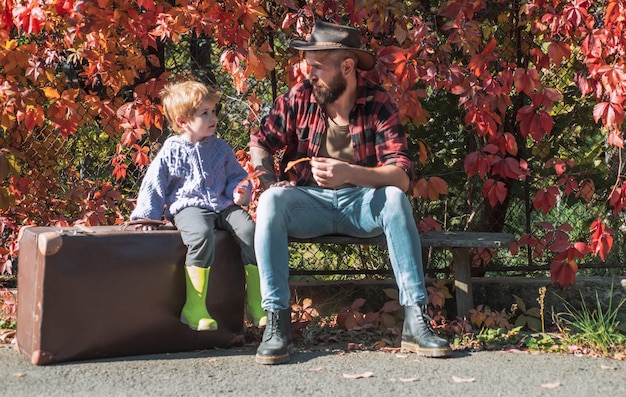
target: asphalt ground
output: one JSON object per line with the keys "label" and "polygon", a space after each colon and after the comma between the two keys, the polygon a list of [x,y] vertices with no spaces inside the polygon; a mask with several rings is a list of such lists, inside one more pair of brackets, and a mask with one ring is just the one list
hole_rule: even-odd
{"label": "asphalt ground", "polygon": [[455,351],[453,357],[445,359],[422,358],[414,354],[395,351],[349,350],[343,346],[312,347],[297,344],[295,353],[288,364],[272,366],[259,365],[254,362],[255,346],[167,354],[136,356],[35,366],[9,344],[0,345],[0,396],[260,396],[538,396],[626,396],[626,361],[569,354],[546,353],[538,354],[516,351]]}

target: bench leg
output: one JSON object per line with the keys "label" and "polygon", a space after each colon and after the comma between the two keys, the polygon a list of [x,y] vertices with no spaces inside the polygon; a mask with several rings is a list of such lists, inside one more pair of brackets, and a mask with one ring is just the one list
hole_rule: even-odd
{"label": "bench leg", "polygon": [[459,247],[452,249],[455,278],[454,285],[455,283],[457,306],[457,315],[462,317],[469,316],[469,311],[474,308],[471,280],[470,257],[469,248]]}

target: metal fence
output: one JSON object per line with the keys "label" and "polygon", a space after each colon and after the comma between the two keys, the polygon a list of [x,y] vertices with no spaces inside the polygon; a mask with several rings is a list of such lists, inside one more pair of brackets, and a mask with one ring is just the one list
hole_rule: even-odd
{"label": "metal fence", "polygon": [[[105,132],[109,127],[106,119],[98,119],[72,136],[62,137],[50,127],[36,128],[27,136],[16,136],[6,133],[0,134],[0,147],[19,147],[23,154],[21,171],[32,180],[32,188],[38,191],[37,197],[46,196],[49,200],[37,202],[26,197],[21,208],[29,208],[28,221],[34,223],[66,221],[70,223],[93,216],[98,217],[97,223],[106,224],[129,214],[145,169],[129,166],[126,178],[118,181],[112,175],[111,159],[115,156],[119,135],[112,136]],[[248,114],[244,98],[228,87],[228,76],[221,75],[207,49],[213,46],[209,37],[199,37],[166,47],[164,63],[168,70],[176,74],[187,74],[225,87],[219,130],[222,137],[231,143],[235,150],[245,149],[252,123],[241,115]],[[454,152],[447,150],[447,169],[440,166],[436,169],[419,168],[418,174],[438,175],[450,181],[450,194],[437,201],[413,200],[417,221],[425,217],[436,218],[445,230],[469,230],[480,227],[479,220],[487,216],[479,181],[466,181],[462,167],[464,152]],[[531,207],[532,196],[545,182],[540,169],[533,178],[511,187],[513,195],[497,219],[490,222],[500,224],[498,231],[512,232],[517,238],[543,222],[569,222],[578,233],[574,238],[584,239],[585,226],[600,212],[605,204],[600,197],[587,202],[561,197],[556,210],[545,215]],[[347,247],[292,244],[291,259],[295,276],[313,270],[334,274],[336,278],[387,277],[389,270],[386,250],[373,246]],[[495,253],[487,251],[476,252],[477,275],[502,274],[532,276],[549,274],[550,253],[522,249],[515,253],[501,250]],[[608,261],[604,263],[595,258],[581,264],[581,274],[623,274],[626,269],[626,246],[623,235],[623,218],[609,214],[604,214],[616,231],[614,246]],[[586,130],[597,133],[591,117],[577,113],[581,109],[564,102],[554,113],[557,134]],[[445,142],[437,141],[437,136],[443,137],[441,129],[461,123],[453,119],[410,130],[409,135],[428,135],[434,153],[446,151],[451,137],[460,141],[467,139],[464,131],[446,131]],[[425,271],[432,277],[445,277],[449,272],[451,257],[445,250],[428,250],[424,252]],[[112,213],[93,205],[97,191],[101,192],[103,181],[110,183],[114,190],[121,192],[121,197],[117,199],[117,210]],[[543,156],[542,149],[550,153],[552,143],[558,141],[553,137],[540,144],[525,149],[528,160],[535,156]],[[598,189],[608,174],[593,170],[586,170],[584,177],[594,179]],[[152,144],[153,156],[168,131],[161,135],[146,137]],[[251,91],[268,92],[270,83],[251,81]],[[88,104],[79,104],[78,112],[85,117],[90,117]],[[574,141],[570,146],[557,148],[562,152],[581,150]],[[573,73],[562,71],[554,75],[569,79]],[[439,98],[432,98],[430,105],[436,110],[436,105],[442,106]],[[444,105],[437,114],[443,118],[448,110]],[[459,142],[459,148],[467,148],[471,143]],[[269,106],[268,102],[259,114],[265,113]],[[607,163],[612,154],[607,152]]]}

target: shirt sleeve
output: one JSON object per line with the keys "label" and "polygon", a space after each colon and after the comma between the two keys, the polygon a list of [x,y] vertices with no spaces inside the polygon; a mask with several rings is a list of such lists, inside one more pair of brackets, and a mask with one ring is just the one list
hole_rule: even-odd
{"label": "shirt sleeve", "polygon": [[[229,145],[228,148],[228,153],[226,163],[225,165],[226,169],[226,176],[227,180],[226,185],[226,191],[225,193],[228,198],[233,199],[233,194],[234,190],[247,176],[247,172],[243,168],[238,161]],[[242,184],[242,187],[248,190],[249,194],[251,190],[251,186],[250,182]],[[227,145],[226,143],[223,144]]]}
{"label": "shirt sleeve", "polygon": [[285,93],[277,98],[273,106],[268,114],[262,118],[259,128],[251,134],[250,147],[256,147],[267,150],[272,154],[286,146],[287,142],[286,137],[286,132],[288,128],[288,116],[289,110],[288,97],[289,93]]}
{"label": "shirt sleeve", "polygon": [[401,168],[412,180],[414,175],[414,163],[409,152],[407,139],[403,128],[401,124],[397,107],[387,92],[378,91],[379,108],[377,114],[376,143],[375,148],[379,166],[386,165],[392,165]]}

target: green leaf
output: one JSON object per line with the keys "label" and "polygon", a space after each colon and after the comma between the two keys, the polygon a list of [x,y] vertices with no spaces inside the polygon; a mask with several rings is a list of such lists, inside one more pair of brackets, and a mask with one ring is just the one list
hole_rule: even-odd
{"label": "green leaf", "polygon": [[386,288],[382,290],[388,297],[395,300],[399,300],[399,293],[397,289],[393,288]]}
{"label": "green leaf", "polygon": [[540,319],[533,317],[527,317],[527,324],[529,328],[535,331],[539,331],[543,328],[542,327]]}
{"label": "green leaf", "polygon": [[526,313],[529,316],[540,318],[541,316],[541,312],[539,308],[537,307],[533,307],[529,309],[528,309]]}

